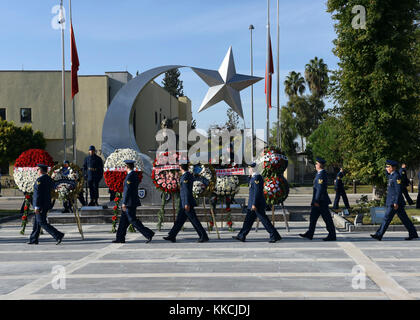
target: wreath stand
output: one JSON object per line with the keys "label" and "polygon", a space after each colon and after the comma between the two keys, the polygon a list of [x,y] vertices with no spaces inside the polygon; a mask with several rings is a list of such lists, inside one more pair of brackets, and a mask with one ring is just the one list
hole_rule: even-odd
{"label": "wreath stand", "polygon": [[[218,228],[217,223],[214,212],[213,208],[210,204],[210,209],[211,217],[213,221],[214,227],[215,227],[218,239],[220,239],[220,236]],[[206,209],[205,200],[203,197],[203,203],[204,209]],[[209,228],[208,222],[207,221],[208,230]]]}
{"label": "wreath stand", "polygon": [[77,226],[82,239],[83,240],[84,240],[84,236],[81,223],[78,206],[77,205],[77,194],[75,194],[73,201],[73,211],[74,213]]}
{"label": "wreath stand", "polygon": [[[284,204],[284,202],[282,202],[280,203],[284,220],[287,232],[291,231],[290,230],[289,224],[288,221]],[[275,210],[275,207],[276,206],[272,205],[272,223],[274,227],[275,225],[275,218],[274,214]],[[255,232],[258,232],[259,224],[259,218],[257,221],[256,229],[255,227]]]}

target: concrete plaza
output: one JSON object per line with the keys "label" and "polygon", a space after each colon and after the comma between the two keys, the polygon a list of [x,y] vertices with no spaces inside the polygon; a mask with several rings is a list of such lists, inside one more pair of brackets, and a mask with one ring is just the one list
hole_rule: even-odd
{"label": "concrete plaza", "polygon": [[[291,222],[290,232],[286,233],[283,222],[275,223],[284,240],[274,244],[267,243],[268,235],[263,229],[251,231],[245,243],[237,242],[231,239],[232,233],[223,229],[219,241],[215,232],[210,233],[210,243],[196,244],[197,236],[189,224],[178,236],[176,243],[168,243],[162,239],[172,224],[166,223],[162,232],[157,232],[152,243],[146,244],[140,233],[128,233],[126,244],[111,244],[116,235],[110,233],[111,225],[83,225],[86,240],[82,241],[75,225],[55,225],[59,230],[66,233],[63,243],[57,246],[48,234],[41,235],[39,245],[26,245],[32,226],[28,224],[25,236],[19,234],[19,221],[0,224],[0,299],[318,299],[420,299],[420,241],[404,241],[405,232],[388,232],[381,243],[371,239],[368,233],[338,233],[338,242],[324,242],[320,239],[326,236],[324,225],[320,221],[314,241],[303,240],[297,235],[307,229],[308,222]],[[57,274],[51,271],[58,266],[64,266],[60,271],[65,272],[65,281],[60,289]],[[354,266],[362,266],[366,273],[365,286],[360,280],[360,268]],[[155,231],[155,223],[146,224]],[[235,229],[240,228],[241,223],[235,223]]]}

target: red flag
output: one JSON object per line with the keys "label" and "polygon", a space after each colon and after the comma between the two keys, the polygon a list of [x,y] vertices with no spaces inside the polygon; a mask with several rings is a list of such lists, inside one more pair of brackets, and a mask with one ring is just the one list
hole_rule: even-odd
{"label": "red flag", "polygon": [[72,87],[71,85],[72,91],[72,99],[79,92],[78,83],[78,77],[77,73],[79,69],[79,61],[76,44],[74,34],[73,27],[71,24],[71,63],[72,63],[71,67]]}
{"label": "red flag", "polygon": [[268,44],[267,61],[266,66],[265,83],[265,87],[266,101],[267,105],[271,110],[272,106],[271,100],[272,84],[272,74],[274,73],[273,58],[272,51],[270,34],[268,30]]}

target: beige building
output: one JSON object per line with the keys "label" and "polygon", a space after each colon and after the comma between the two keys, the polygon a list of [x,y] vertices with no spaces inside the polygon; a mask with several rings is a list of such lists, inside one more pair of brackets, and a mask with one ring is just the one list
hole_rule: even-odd
{"label": "beige building", "polygon": [[[47,142],[46,150],[51,154],[55,161],[63,161],[64,157],[62,100],[61,95],[61,71],[0,71],[0,116],[8,121],[12,121],[19,126],[31,124],[34,130],[42,131]],[[79,76],[79,93],[75,96],[76,124],[76,150],[77,164],[82,165],[90,145],[95,145],[101,156],[102,134],[103,121],[109,105],[119,89],[132,79],[132,75],[127,72],[107,72],[103,75]],[[158,145],[155,140],[155,134],[160,128],[160,124],[163,119],[172,119],[175,130],[179,121],[187,121],[190,126],[192,119],[191,102],[187,97],[175,98],[155,82],[151,82],[144,90],[135,103],[135,116],[134,127],[136,139],[141,151],[153,158]],[[66,72],[66,115],[67,159],[72,160],[73,156],[72,126],[71,77],[70,72]]]}

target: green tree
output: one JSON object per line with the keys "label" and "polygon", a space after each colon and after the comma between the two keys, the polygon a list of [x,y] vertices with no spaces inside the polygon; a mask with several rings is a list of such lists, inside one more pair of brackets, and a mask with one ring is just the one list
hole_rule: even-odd
{"label": "green tree", "polygon": [[339,118],[333,117],[329,117],[324,121],[323,121],[315,131],[309,136],[308,140],[307,151],[311,156],[310,158],[315,162],[315,156],[321,156],[326,160],[328,165],[336,167],[341,167],[343,162],[343,153],[341,139],[342,133],[342,124]]}
{"label": "green tree", "polygon": [[286,79],[284,83],[286,95],[291,98],[292,97],[300,95],[303,95],[306,89],[305,84],[305,80],[301,75],[299,72],[291,71],[293,72],[290,72]]}
{"label": "green tree", "polygon": [[226,128],[229,130],[239,129],[239,115],[234,111],[230,108],[227,111],[227,117],[228,119],[224,126],[224,128]]}
{"label": "green tree", "polygon": [[[420,11],[420,4],[418,0],[397,1],[393,0],[328,0],[327,11],[333,14],[337,36],[334,53],[340,59],[339,68],[334,75],[334,85],[331,92],[343,120],[343,144],[348,153],[344,154],[344,163],[351,177],[376,185],[383,193],[386,185],[385,162],[388,158],[397,160],[414,161],[420,158],[419,79],[415,66],[419,57],[418,42],[416,42],[416,26],[414,22]],[[352,9],[355,5],[363,5],[366,9],[366,29],[355,29],[352,25],[353,18]]]}
{"label": "green tree", "polygon": [[162,85],[163,85],[165,90],[166,90],[173,96],[177,98],[180,97],[184,96],[183,87],[183,81],[180,80],[180,72],[178,69],[174,69],[165,73],[164,79],[162,81]]}
{"label": "green tree", "polygon": [[20,127],[15,126],[13,122],[3,121],[5,120],[0,120],[0,163],[9,163],[14,162],[19,155],[23,152],[27,150],[32,148],[45,149],[46,145],[46,142],[43,135],[40,131],[33,132],[32,125],[27,125]]}
{"label": "green tree", "polygon": [[[289,106],[283,106],[281,110],[281,124],[280,128],[281,136],[281,149],[290,159],[297,154],[298,143],[296,141],[298,134],[296,126],[296,121],[291,110]],[[277,141],[277,122],[273,126],[271,130],[271,134],[270,138],[269,145],[276,145]]]}
{"label": "green tree", "polygon": [[316,58],[310,60],[310,62],[306,65],[305,70],[305,79],[313,96],[317,98],[321,98],[325,96],[327,92],[329,84],[328,68],[327,64],[324,63],[323,59],[318,59],[318,57],[314,57]]}

